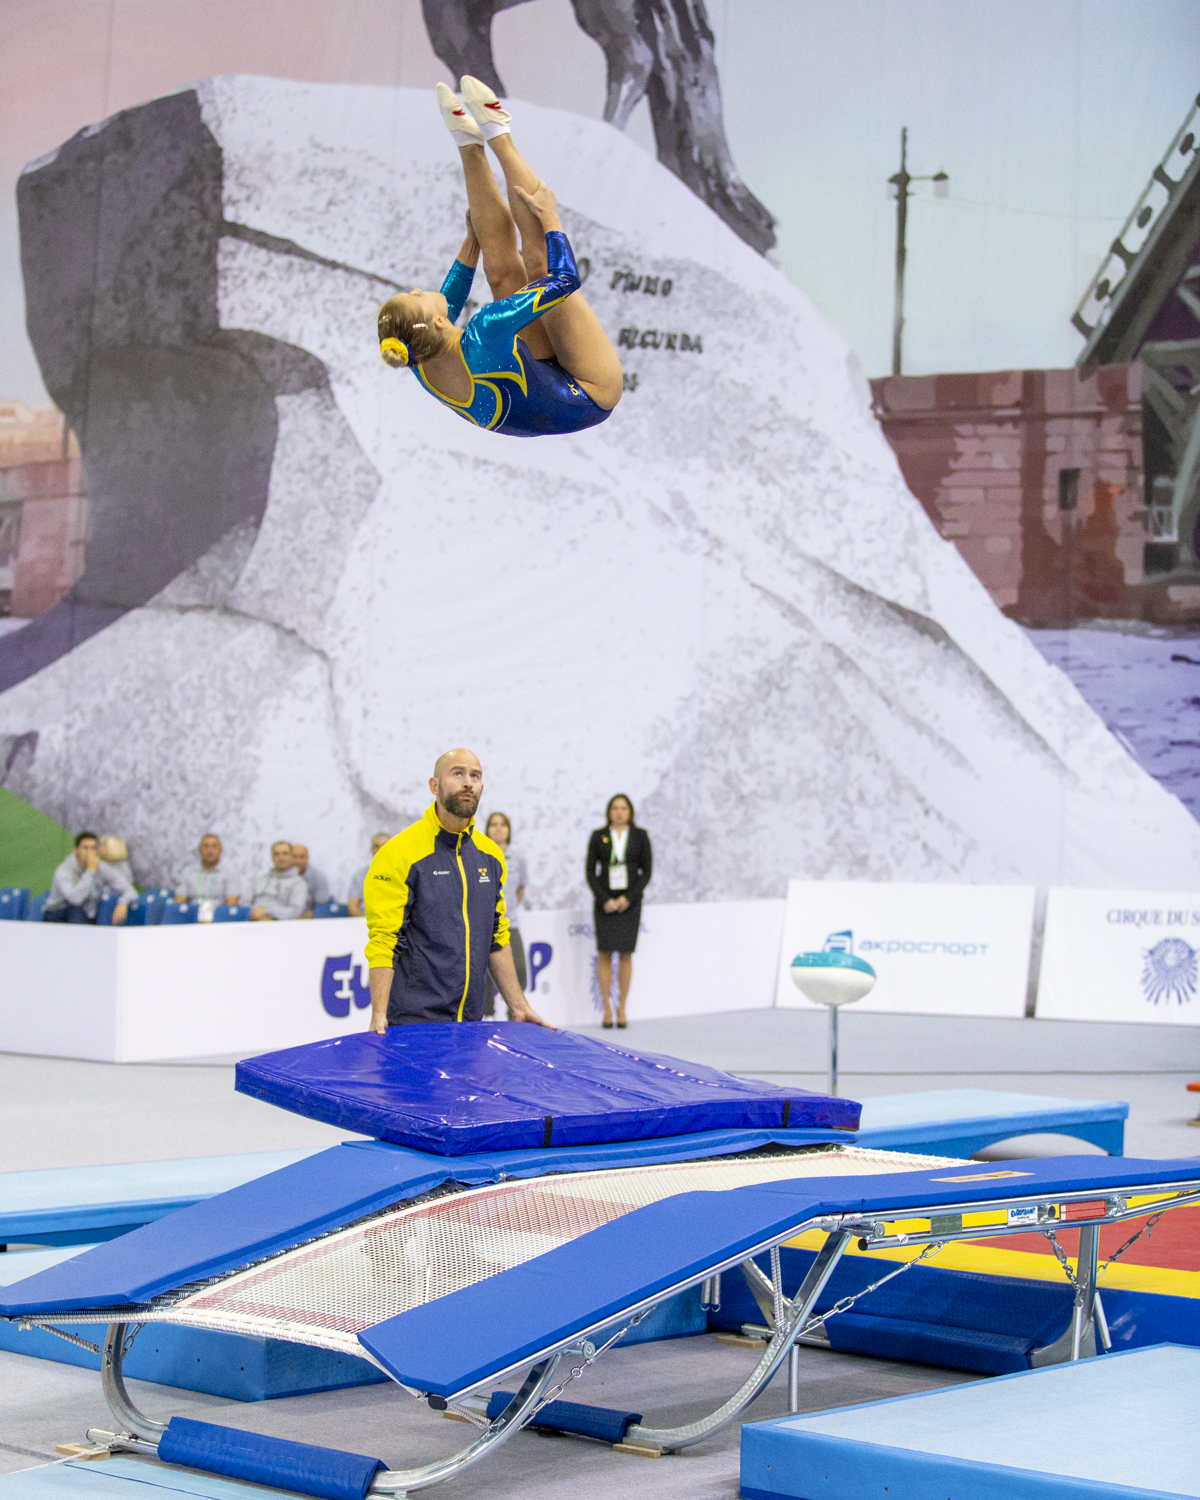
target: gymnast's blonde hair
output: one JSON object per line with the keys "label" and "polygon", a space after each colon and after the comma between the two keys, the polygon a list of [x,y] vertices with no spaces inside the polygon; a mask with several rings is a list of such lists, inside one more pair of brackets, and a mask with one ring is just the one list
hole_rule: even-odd
{"label": "gymnast's blonde hair", "polygon": [[399,368],[419,364],[441,352],[444,341],[442,335],[428,323],[412,321],[402,306],[397,305],[398,299],[393,298],[381,306],[378,316],[378,333],[381,357],[390,367]]}

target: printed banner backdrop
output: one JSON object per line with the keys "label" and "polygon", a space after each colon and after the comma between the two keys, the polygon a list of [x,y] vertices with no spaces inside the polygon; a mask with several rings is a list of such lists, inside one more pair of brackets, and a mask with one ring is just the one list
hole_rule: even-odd
{"label": "printed banner backdrop", "polygon": [[1200,1024],[1200,1004],[1197,1000],[1198,962],[1200,958],[1200,892],[1055,889],[1049,890],[1036,1007],[1037,1017],[1192,1026]]}
{"label": "printed banner backdrop", "polygon": [[[694,931],[648,904],[636,1006],[718,1005],[759,994],[769,918],[720,922],[720,903],[780,902],[788,881],[1194,887],[1200,880],[1200,824],[1098,714],[1012,617],[992,566],[1036,574],[1035,540],[983,532],[956,511],[942,528],[903,476],[866,379],[890,368],[894,202],[886,194],[907,126],[912,187],[906,357],[933,401],[942,372],[1067,366],[1081,347],[1070,314],[1193,97],[1195,4],[1174,0],[1106,5],[1103,25],[1082,25],[1078,0],[953,7],[936,0],[761,0],[752,6],[669,0],[571,5],[567,0],[304,0],[293,23],[259,0],[127,0],[63,7],[13,0],[0,66],[0,611],[0,781],[63,826],[122,834],[143,885],[174,881],[209,828],[251,888],[276,838],[304,841],[340,895],[376,831],[395,832],[421,811],[435,755],[465,743],[484,761],[487,811],[504,808],[531,869],[528,899],[568,927],[542,980],[569,1014],[587,1013],[583,850],[610,794],[627,791],[655,844],[650,902],[708,909]],[[517,441],[470,426],[378,356],[376,309],[394,289],[439,286],[461,240],[466,199],[459,157],[434,104],[433,85],[475,71],[511,101],[517,143],[557,194],[591,304],[624,362],[625,394],[608,422],[582,434]],[[1046,402],[1035,408],[1043,448],[956,435],[945,484],[1030,537],[1089,513],[1085,571],[1108,600],[1109,573],[1143,556],[1141,483],[1122,467],[1120,554]],[[712,963],[655,956],[656,928],[703,944]],[[765,123],[763,78],[787,89],[787,124]],[[1173,714],[1191,724],[1195,697],[1181,688]]]}
{"label": "printed banner backdrop", "polygon": [[1021,1017],[1025,1013],[1035,888],[1018,886],[967,886],[794,881],[789,883],[776,992],[777,1007],[816,1009],[799,991],[790,978],[790,965],[797,953],[840,949],[869,962],[878,975],[876,987],[854,1007],[866,1011]]}
{"label": "printed banner backdrop", "polygon": [[[776,901],[663,904],[645,907],[635,956],[636,1000],[631,1012],[644,1019],[771,1007],[773,1001],[785,902]],[[603,1011],[596,976],[596,951],[591,909],[570,911],[521,911],[521,927],[531,978],[528,993],[532,1004],[550,1023],[561,1026],[596,1025]]]}

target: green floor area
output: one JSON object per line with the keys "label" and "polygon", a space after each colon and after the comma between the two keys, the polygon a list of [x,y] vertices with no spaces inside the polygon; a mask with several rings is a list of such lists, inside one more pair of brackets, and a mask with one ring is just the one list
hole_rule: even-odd
{"label": "green floor area", "polygon": [[12,886],[27,887],[34,897],[48,890],[55,868],[73,848],[74,838],[71,832],[4,788],[0,788],[0,888]]}

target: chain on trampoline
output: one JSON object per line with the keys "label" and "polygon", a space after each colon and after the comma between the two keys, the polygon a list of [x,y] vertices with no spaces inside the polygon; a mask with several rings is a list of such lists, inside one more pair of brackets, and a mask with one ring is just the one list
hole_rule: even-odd
{"label": "chain on trampoline", "polygon": [[763,1182],[822,1176],[879,1176],[945,1165],[947,1158],[845,1147],[812,1151],[650,1166],[515,1180],[445,1195],[387,1212],[191,1290],[168,1294],[132,1315],[140,1322],[162,1321],[211,1330],[271,1337],[362,1356],[356,1334],[389,1318],[528,1261],[639,1208],[690,1191],[726,1191]]}

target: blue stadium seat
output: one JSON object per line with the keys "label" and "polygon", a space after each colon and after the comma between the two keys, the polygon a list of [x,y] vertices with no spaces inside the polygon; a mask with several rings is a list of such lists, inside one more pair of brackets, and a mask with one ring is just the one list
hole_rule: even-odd
{"label": "blue stadium seat", "polygon": [[314,905],[311,916],[315,919],[342,917],[349,915],[348,906],[335,900],[331,900]]}
{"label": "blue stadium seat", "polygon": [[30,893],[28,888],[12,887],[0,889],[0,920],[23,920],[26,916]]}
{"label": "blue stadium seat", "polygon": [[198,921],[199,903],[195,901],[180,903],[170,899],[163,904],[161,912],[161,926],[194,924]]}
{"label": "blue stadium seat", "polygon": [[100,898],[97,910],[97,926],[111,926],[114,912],[120,898],[116,893],[109,892]]}
{"label": "blue stadium seat", "polygon": [[31,899],[28,904],[25,915],[25,920],[39,922],[43,920],[43,914],[49,891]]}
{"label": "blue stadium seat", "polygon": [[215,909],[213,919],[214,923],[231,922],[243,922],[249,920],[251,909],[249,905],[230,905],[222,902]]}

